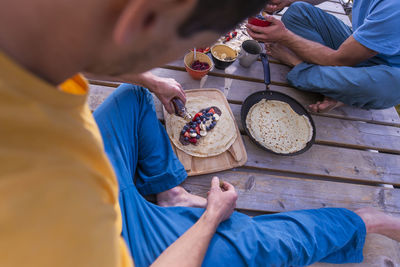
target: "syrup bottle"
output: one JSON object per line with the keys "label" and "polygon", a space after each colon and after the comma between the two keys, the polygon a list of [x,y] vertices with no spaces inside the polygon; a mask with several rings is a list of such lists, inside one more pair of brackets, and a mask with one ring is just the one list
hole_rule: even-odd
{"label": "syrup bottle", "polygon": [[174,106],[175,112],[176,115],[181,117],[185,119],[186,121],[190,121],[192,118],[192,116],[188,113],[184,104],[179,98],[174,98],[173,97],[172,102]]}

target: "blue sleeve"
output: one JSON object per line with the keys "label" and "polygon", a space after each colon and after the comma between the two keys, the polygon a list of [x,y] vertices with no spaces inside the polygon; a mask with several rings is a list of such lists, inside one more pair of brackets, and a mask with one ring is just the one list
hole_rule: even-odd
{"label": "blue sleeve", "polygon": [[382,54],[391,55],[395,55],[400,53],[400,0],[383,0],[377,2],[365,19],[361,26],[354,31],[353,37],[360,43],[370,49]]}

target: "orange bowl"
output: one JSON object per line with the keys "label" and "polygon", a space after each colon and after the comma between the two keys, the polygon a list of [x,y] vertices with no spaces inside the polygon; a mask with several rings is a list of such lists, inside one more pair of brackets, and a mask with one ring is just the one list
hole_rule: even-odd
{"label": "orange bowl", "polygon": [[194,55],[193,51],[192,51],[187,54],[186,54],[184,58],[184,62],[186,70],[190,76],[194,79],[199,80],[209,73],[208,72],[212,69],[213,65],[212,61],[211,60],[206,54],[198,52],[196,54],[196,60],[199,60],[200,62],[204,62],[208,63],[210,67],[208,69],[204,70],[195,70],[191,68],[192,65],[195,60],[194,59]]}

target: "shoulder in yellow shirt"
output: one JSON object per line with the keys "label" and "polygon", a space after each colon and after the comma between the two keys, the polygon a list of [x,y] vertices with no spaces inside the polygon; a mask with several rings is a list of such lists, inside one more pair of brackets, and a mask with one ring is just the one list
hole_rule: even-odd
{"label": "shoulder in yellow shirt", "polygon": [[86,104],[87,83],[78,76],[62,85],[64,92],[31,75],[4,56],[0,54],[0,238],[0,266],[60,267],[67,266],[93,266],[97,267],[124,266],[131,266],[132,262],[121,236],[121,219],[118,204],[118,185],[112,169],[103,151],[101,136]]}

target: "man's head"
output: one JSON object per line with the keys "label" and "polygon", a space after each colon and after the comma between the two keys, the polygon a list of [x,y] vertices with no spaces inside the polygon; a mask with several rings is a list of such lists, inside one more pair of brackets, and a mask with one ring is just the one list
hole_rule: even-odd
{"label": "man's head", "polygon": [[[242,20],[262,9],[266,3],[262,0],[157,0],[129,0],[121,11],[121,15],[116,22],[113,35],[113,43],[108,49],[108,54],[117,55],[110,66],[115,69],[103,70],[107,72],[123,72],[128,71],[141,72],[153,67],[159,66],[182,55],[189,47],[203,47],[212,44],[218,37],[231,29]],[[92,72],[103,71],[93,66]],[[99,63],[96,67],[105,65]],[[117,49],[121,53],[114,53]],[[105,58],[104,62],[110,60]]]}
{"label": "man's head", "polygon": [[[182,55],[191,47],[201,47],[210,45],[222,34],[226,32],[248,16],[257,12],[264,7],[266,0],[110,0],[24,0],[24,5],[16,4],[14,0],[3,0],[0,7],[0,32],[1,36],[19,37],[11,42],[4,42],[0,40],[0,47],[23,63],[23,57],[30,59],[27,67],[40,75],[39,67],[44,68],[50,64],[54,65],[50,72],[59,72],[68,67],[68,73],[83,71],[101,74],[114,75],[129,72],[139,73],[173,60]],[[7,20],[1,17],[6,15],[5,10],[14,17]],[[12,28],[17,22],[26,26],[15,27],[10,31],[5,28]],[[19,47],[30,50],[19,53],[15,51]],[[44,77],[55,82],[62,78]],[[30,46],[26,47],[21,41],[30,42]],[[34,41],[28,37],[37,37]],[[41,35],[43,39],[36,39]],[[38,66],[35,66],[35,57]],[[76,61],[76,70],[73,66]],[[43,58],[38,57],[39,53]],[[12,31],[21,31],[16,33]]]}

